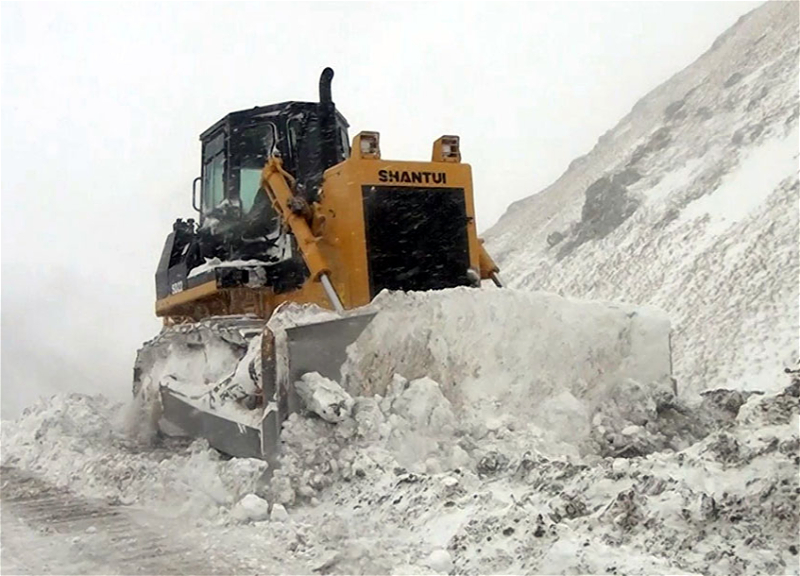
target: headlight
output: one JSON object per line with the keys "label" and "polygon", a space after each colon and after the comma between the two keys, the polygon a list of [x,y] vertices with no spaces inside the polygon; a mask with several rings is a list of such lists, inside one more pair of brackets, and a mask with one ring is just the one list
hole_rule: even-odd
{"label": "headlight", "polygon": [[460,140],[458,136],[448,135],[441,137],[434,142],[433,148],[432,161],[437,162],[449,162],[458,163],[461,161],[460,148]]}
{"label": "headlight", "polygon": [[364,159],[380,159],[379,134],[378,132],[363,131],[356,135],[353,141],[352,149],[360,154],[360,157]]}

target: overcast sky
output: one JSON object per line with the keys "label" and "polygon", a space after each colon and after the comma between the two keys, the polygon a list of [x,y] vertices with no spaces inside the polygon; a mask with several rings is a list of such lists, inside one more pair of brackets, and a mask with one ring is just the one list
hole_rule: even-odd
{"label": "overcast sky", "polygon": [[351,124],[351,136],[361,130],[379,130],[384,159],[429,159],[432,142],[443,133],[461,135],[463,160],[473,166],[478,227],[484,231],[499,218],[510,202],[539,191],[558,177],[572,159],[589,151],[599,136],[621,119],[639,98],[701,55],[716,37],[759,2],[458,3],[136,3],[107,3],[81,4],[2,3],[0,88],[2,265],[2,416],[11,417],[40,393],[99,390],[116,398],[127,397],[136,348],[160,329],[154,314],[154,272],[165,237],[176,217],[189,217],[191,180],[199,173],[199,133],[230,111],[287,100],[316,100],[318,75],[324,66],[334,67],[333,99]]}

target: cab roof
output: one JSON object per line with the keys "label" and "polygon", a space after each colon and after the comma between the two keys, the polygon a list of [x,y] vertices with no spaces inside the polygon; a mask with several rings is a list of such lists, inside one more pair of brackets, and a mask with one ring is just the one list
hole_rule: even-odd
{"label": "cab roof", "polygon": [[[286,101],[281,103],[255,107],[229,113],[199,135],[200,140],[204,141],[224,127],[229,127],[235,125],[247,124],[261,119],[283,117],[287,118],[296,115],[311,112],[317,109],[319,102]],[[342,114],[336,109],[336,118],[348,128],[349,124]]]}

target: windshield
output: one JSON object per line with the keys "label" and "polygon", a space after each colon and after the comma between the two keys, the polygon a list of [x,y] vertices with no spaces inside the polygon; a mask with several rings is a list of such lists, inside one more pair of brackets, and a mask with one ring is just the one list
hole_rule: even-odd
{"label": "windshield", "polygon": [[251,126],[237,130],[235,135],[232,150],[236,185],[243,213],[248,213],[252,208],[260,185],[261,173],[268,158],[275,153],[276,141],[276,130],[274,124],[268,123]]}

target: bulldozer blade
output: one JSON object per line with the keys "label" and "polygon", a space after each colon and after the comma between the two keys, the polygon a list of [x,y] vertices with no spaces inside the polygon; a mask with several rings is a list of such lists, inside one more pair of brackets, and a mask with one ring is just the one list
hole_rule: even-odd
{"label": "bulldozer blade", "polygon": [[[162,417],[169,425],[179,428],[179,433],[172,429],[169,435],[175,435],[206,439],[211,447],[231,456],[250,458],[263,458],[262,431],[258,429],[198,408],[192,405],[189,400],[179,393],[171,390],[165,386],[161,386],[160,390]],[[162,429],[167,425],[161,423]]]}
{"label": "bulldozer blade", "polygon": [[284,403],[279,396],[279,407],[285,407],[288,414],[298,411],[301,407],[300,400],[293,386],[305,373],[316,372],[327,378],[341,382],[341,369],[347,357],[347,347],[357,339],[377,313],[365,313],[348,317],[290,328],[286,330],[288,356],[286,362],[287,396]]}
{"label": "bulldozer blade", "polygon": [[[231,410],[211,409],[197,405],[192,399],[166,384],[160,384],[159,393],[161,408],[159,427],[163,433],[172,436],[182,436],[206,439],[211,447],[231,456],[263,459],[268,461],[272,470],[277,463],[282,424],[290,414],[302,410],[301,401],[293,386],[306,372],[318,372],[328,378],[340,380],[342,366],[347,357],[346,348],[357,339],[376,314],[368,313],[285,329],[286,339],[285,357],[277,358],[275,345],[262,348],[262,378],[263,404],[256,408],[260,413],[247,424],[229,417]],[[264,337],[273,335],[267,330]]]}

